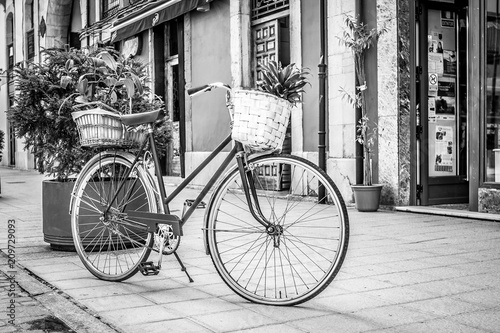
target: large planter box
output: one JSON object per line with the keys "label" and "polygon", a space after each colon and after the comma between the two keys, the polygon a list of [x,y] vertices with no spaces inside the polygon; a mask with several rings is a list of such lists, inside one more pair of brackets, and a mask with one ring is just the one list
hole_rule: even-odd
{"label": "large planter box", "polygon": [[74,251],[73,239],[71,229],[71,217],[69,213],[69,208],[71,195],[74,184],[74,180],[71,181],[61,182],[54,180],[44,180],[42,183],[42,218],[44,241],[50,244],[53,249]]}
{"label": "large planter box", "polygon": [[[75,251],[72,234],[71,225],[71,216],[69,213],[69,208],[72,191],[75,183],[74,180],[65,182],[59,182],[55,180],[45,180],[42,184],[42,220],[44,237],[44,241],[50,244],[51,248],[56,250]],[[137,199],[133,203],[129,204],[127,208],[131,210],[136,210],[147,211],[147,205],[144,205],[145,202]],[[147,235],[138,231],[136,241]],[[144,192],[137,192],[134,195],[139,198]],[[98,200],[97,193],[94,198]],[[111,238],[116,238],[112,234]],[[124,244],[129,245],[126,241]]]}

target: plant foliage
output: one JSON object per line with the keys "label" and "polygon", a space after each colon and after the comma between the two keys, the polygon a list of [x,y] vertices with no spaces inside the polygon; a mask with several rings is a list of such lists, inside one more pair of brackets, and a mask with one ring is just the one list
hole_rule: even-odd
{"label": "plant foliage", "polygon": [[378,40],[381,35],[388,31],[385,25],[380,29],[369,29],[367,25],[358,21],[351,16],[345,15],[344,23],[345,27],[342,36],[338,37],[340,44],[350,49],[354,57],[355,63],[356,85],[356,91],[352,94],[341,87],[340,91],[343,97],[347,102],[356,107],[361,109],[361,118],[358,120],[356,141],[363,146],[364,162],[364,176],[363,185],[372,185],[371,153],[372,153],[376,135],[379,133],[377,125],[369,116],[367,109],[365,98],[365,93],[368,88],[366,81],[365,61],[366,53]]}
{"label": "plant foliage", "polygon": [[284,67],[282,66],[281,62],[270,61],[266,64],[261,64],[262,81],[258,84],[258,88],[263,91],[287,100],[294,105],[297,103],[301,102],[301,95],[304,91],[304,86],[309,83],[308,78],[305,76],[311,74],[303,69],[299,69],[295,64],[290,64]]}
{"label": "plant foliage", "polygon": [[[30,150],[36,158],[36,169],[41,173],[45,173],[60,180],[66,180],[80,171],[86,161],[96,153],[96,149],[82,148],[79,143],[78,131],[71,115],[73,111],[72,106],[81,101],[101,101],[122,112],[130,112],[130,106],[133,105],[132,113],[155,110],[163,107],[163,102],[157,98],[153,98],[147,87],[147,73],[143,64],[133,60],[121,58],[114,50],[100,48],[80,50],[71,48],[54,48],[41,51],[44,59],[41,63],[23,63],[16,66],[14,72],[18,93],[15,98],[15,104],[8,112],[8,118],[12,122],[17,137],[25,139],[25,148]],[[164,119],[157,124],[155,130],[167,131],[162,140],[170,140],[170,133]],[[134,82],[134,90],[131,89],[129,78]]]}

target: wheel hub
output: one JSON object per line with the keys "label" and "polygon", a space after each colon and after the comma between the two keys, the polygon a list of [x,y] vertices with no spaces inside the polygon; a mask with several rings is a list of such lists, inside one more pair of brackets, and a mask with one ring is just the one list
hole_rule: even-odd
{"label": "wheel hub", "polygon": [[271,225],[267,227],[267,233],[271,236],[278,236],[282,235],[283,231],[283,227],[280,225]]}
{"label": "wheel hub", "polygon": [[118,234],[119,232],[119,225],[118,221],[124,218],[125,214],[119,213],[120,212],[110,210],[107,214],[103,214],[100,218],[101,223],[112,233],[114,234]]}
{"label": "wheel hub", "polygon": [[273,237],[274,245],[274,247],[278,248],[279,247],[281,242],[281,238],[283,234],[283,227],[280,225],[271,225],[267,227],[267,232],[269,236]]}

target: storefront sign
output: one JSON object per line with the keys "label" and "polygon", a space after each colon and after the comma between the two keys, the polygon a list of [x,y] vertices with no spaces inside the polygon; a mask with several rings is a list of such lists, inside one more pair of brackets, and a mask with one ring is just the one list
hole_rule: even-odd
{"label": "storefront sign", "polygon": [[453,12],[449,11],[441,11],[441,27],[446,28],[454,28],[455,26],[455,17],[454,19],[455,14]]}

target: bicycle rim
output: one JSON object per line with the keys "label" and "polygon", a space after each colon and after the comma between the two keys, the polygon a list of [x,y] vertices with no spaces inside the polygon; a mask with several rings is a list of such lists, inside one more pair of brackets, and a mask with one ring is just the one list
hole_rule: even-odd
{"label": "bicycle rim", "polygon": [[[131,161],[119,156],[108,156],[96,161],[81,177],[81,181],[75,190],[72,211],[72,231],[76,250],[86,268],[98,278],[111,281],[122,281],[134,275],[138,270],[138,265],[148,258],[153,241],[153,234],[127,223],[132,221],[127,217],[127,212],[136,211],[157,212],[157,203],[146,173],[141,166],[136,166],[125,180],[126,175],[131,167]],[[112,204],[108,214],[103,215],[114,195],[119,192]],[[124,185],[118,190],[123,181]]]}
{"label": "bicycle rim", "polygon": [[339,270],[347,250],[349,228],[347,210],[338,190],[326,174],[310,162],[296,157],[284,155],[258,158],[249,163],[252,168],[260,206],[264,216],[272,224],[274,231],[270,232],[252,217],[243,192],[239,174],[236,169],[224,179],[214,194],[208,214],[207,235],[211,257],[218,272],[222,278],[231,289],[244,298],[253,302],[271,305],[295,305],[306,301],[317,295],[328,286]]}

